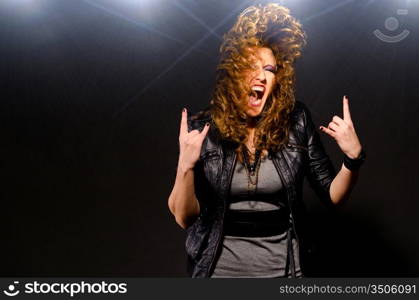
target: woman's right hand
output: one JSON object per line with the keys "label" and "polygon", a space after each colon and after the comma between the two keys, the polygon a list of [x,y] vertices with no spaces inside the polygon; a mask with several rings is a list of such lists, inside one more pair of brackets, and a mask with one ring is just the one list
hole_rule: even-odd
{"label": "woman's right hand", "polygon": [[182,112],[179,139],[180,154],[179,155],[179,166],[183,171],[187,171],[193,168],[198,160],[200,155],[202,144],[206,136],[209,129],[209,123],[206,124],[200,133],[197,129],[188,132],[187,119],[187,111],[185,107]]}

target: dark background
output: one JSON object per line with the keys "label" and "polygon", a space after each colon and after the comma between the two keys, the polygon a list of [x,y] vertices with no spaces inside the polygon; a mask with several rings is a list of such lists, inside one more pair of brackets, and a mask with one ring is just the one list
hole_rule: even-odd
{"label": "dark background", "polygon": [[[251,4],[267,1],[127,0],[51,1],[33,0],[4,0],[0,5],[0,91],[1,233],[0,276],[186,276],[184,242],[184,233],[168,210],[167,200],[174,182],[178,151],[177,143],[181,108],[186,107],[192,112],[207,106],[213,84],[221,37],[234,22],[240,11]],[[308,44],[297,64],[297,99],[307,104],[317,125],[327,125],[335,113],[342,116],[342,95],[348,95],[353,122],[368,157],[350,201],[339,209],[329,209],[320,202],[309,188],[305,186],[305,198],[310,218],[310,227],[316,246],[309,276],[419,276],[419,203],[418,171],[419,55],[419,1],[291,0],[282,2],[302,24],[308,36]],[[320,133],[326,148],[338,171],[342,162],[342,154],[332,138]],[[384,43],[372,33],[376,28],[388,35],[395,35],[407,28],[410,36],[397,43]],[[393,32],[385,28],[384,21],[393,16],[401,23]],[[396,15],[399,8],[408,9],[408,15]]]}

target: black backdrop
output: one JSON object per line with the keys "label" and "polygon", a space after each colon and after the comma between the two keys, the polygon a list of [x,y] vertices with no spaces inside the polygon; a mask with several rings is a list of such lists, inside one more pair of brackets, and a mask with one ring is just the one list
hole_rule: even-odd
{"label": "black backdrop", "polygon": [[[167,207],[167,199],[174,181],[178,153],[177,142],[181,109],[197,110],[207,105],[213,84],[221,36],[233,23],[239,12],[256,1],[140,0],[91,0],[81,1],[5,0],[0,3],[0,72],[1,100],[0,104],[1,216],[1,276],[185,276],[184,232],[175,222]],[[297,99],[307,104],[317,125],[327,125],[334,114],[342,115],[342,95],[348,95],[354,125],[369,156],[350,201],[339,209],[328,209],[305,185],[305,198],[316,248],[310,276],[419,276],[418,170],[419,56],[419,1],[285,0],[283,4],[301,21],[308,36],[308,44],[297,64]],[[333,140],[321,133],[327,151],[338,170],[342,162],[342,154]],[[388,44],[372,34],[377,29],[391,37],[409,29],[410,35],[398,42]],[[409,14],[397,14],[397,9],[407,9]]]}

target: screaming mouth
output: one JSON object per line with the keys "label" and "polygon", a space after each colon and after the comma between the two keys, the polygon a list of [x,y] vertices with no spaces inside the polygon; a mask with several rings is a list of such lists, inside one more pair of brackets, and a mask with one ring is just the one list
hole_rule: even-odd
{"label": "screaming mouth", "polygon": [[252,90],[252,91],[249,96],[249,102],[250,106],[255,107],[259,106],[261,104],[264,93],[264,91],[260,90]]}

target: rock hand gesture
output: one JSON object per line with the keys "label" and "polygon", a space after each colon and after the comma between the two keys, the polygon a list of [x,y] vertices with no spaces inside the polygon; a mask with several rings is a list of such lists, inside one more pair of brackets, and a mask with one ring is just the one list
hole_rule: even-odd
{"label": "rock hand gesture", "polygon": [[343,98],[343,119],[335,115],[332,119],[327,128],[323,126],[320,126],[320,130],[324,132],[333,138],[334,138],[340,148],[344,154],[348,156],[349,158],[354,159],[358,157],[361,151],[362,147],[359,140],[354,128],[351,117],[349,108],[348,99],[345,95]]}
{"label": "rock hand gesture", "polygon": [[168,200],[168,205],[171,212],[175,217],[178,224],[184,229],[190,226],[198,216],[200,212],[200,207],[198,199],[196,198],[194,184],[194,167],[199,158],[203,142],[209,130],[209,126],[208,122],[200,133],[199,130],[193,130],[188,133],[187,118],[187,111],[185,107],[182,112],[179,137],[179,145],[180,149],[177,173],[174,186]]}
{"label": "rock hand gesture", "polygon": [[179,167],[184,171],[186,171],[193,168],[198,160],[200,155],[202,144],[208,132],[209,128],[209,123],[206,124],[200,133],[197,129],[188,132],[187,119],[187,111],[185,107],[182,112],[181,122],[180,126],[179,143],[180,150],[179,157]]}

